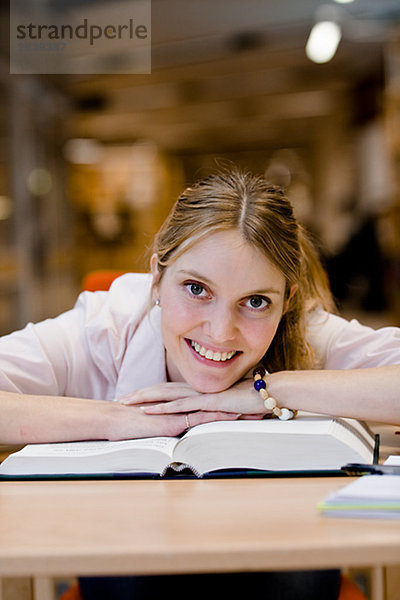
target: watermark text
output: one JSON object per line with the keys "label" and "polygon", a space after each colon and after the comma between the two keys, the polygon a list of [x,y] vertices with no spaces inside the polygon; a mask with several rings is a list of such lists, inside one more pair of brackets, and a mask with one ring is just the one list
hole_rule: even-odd
{"label": "watermark text", "polygon": [[129,19],[128,24],[109,25],[103,26],[89,23],[85,17],[82,24],[75,26],[67,24],[53,25],[29,23],[28,25],[22,24],[17,25],[16,30],[16,36],[18,40],[63,40],[84,39],[89,40],[90,45],[94,44],[96,40],[103,38],[112,39],[123,39],[124,37],[131,40],[135,38],[141,40],[148,38],[148,29],[146,25],[142,24],[136,25],[133,18]]}

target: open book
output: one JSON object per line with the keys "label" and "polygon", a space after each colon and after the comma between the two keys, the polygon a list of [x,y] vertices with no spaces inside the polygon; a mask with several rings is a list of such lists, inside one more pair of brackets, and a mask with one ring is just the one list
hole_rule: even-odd
{"label": "open book", "polygon": [[295,420],[285,421],[274,419],[255,421],[248,420],[212,422],[194,427],[179,438],[159,437],[111,442],[107,441],[93,441],[28,445],[8,457],[0,466],[0,476],[52,475],[139,474],[165,475],[173,470],[178,471],[188,469],[198,477],[228,469],[236,471],[240,469],[278,472],[319,471],[336,471],[347,462],[372,462],[374,447],[374,436],[363,423],[349,419],[335,419],[311,414],[300,414]]}

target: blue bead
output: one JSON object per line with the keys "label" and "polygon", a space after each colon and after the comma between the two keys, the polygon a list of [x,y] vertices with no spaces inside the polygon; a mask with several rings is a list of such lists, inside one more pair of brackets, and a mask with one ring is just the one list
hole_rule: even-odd
{"label": "blue bead", "polygon": [[258,391],[263,388],[265,389],[266,388],[266,384],[264,380],[263,379],[259,379],[254,382],[254,388],[257,392]]}

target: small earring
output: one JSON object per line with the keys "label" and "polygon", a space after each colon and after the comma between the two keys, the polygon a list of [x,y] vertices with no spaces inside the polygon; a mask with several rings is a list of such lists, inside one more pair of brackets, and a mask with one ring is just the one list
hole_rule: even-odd
{"label": "small earring", "polygon": [[155,305],[158,306],[160,305],[160,300],[157,298],[155,301]]}

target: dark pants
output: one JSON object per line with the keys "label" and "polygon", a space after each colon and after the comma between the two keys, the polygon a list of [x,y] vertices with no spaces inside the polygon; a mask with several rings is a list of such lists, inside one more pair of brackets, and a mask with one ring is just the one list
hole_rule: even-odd
{"label": "dark pants", "polygon": [[250,595],[263,600],[338,600],[340,581],[340,570],[320,570],[318,571],[298,571],[276,572],[191,575],[139,576],[131,577],[89,577],[79,579],[83,600],[153,600],[158,597],[168,597],[176,599],[203,595],[208,600],[221,600],[221,590],[224,596],[233,600],[238,599],[242,600]]}

